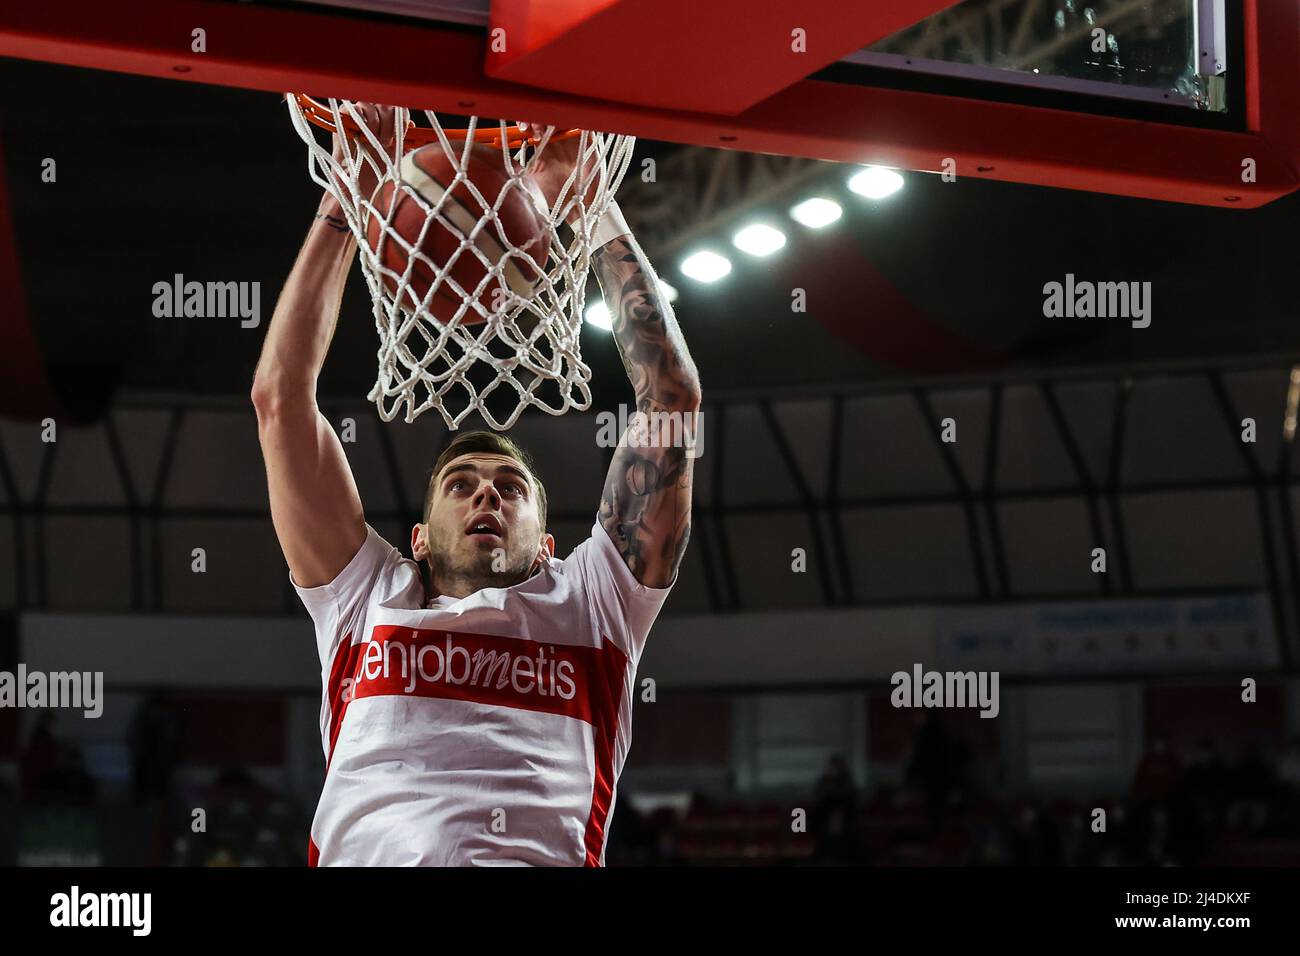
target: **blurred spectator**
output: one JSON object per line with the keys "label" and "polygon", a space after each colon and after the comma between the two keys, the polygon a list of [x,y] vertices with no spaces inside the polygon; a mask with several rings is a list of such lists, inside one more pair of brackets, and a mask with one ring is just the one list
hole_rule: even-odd
{"label": "blurred spectator", "polygon": [[96,782],[85,769],[84,757],[79,749],[70,745],[62,744],[59,748],[59,763],[55,768],[47,772],[39,779],[32,793],[32,802],[50,806],[85,807],[94,805],[98,788]]}
{"label": "blurred spectator", "polygon": [[1281,791],[1276,775],[1267,762],[1257,741],[1252,741],[1244,749],[1230,773],[1232,801],[1227,811],[1227,822],[1230,828],[1244,831],[1251,834],[1262,834],[1268,830],[1270,823],[1270,805],[1277,797]]}
{"label": "blurred spectator", "polygon": [[58,767],[60,760],[60,746],[52,733],[53,715],[50,711],[40,711],[38,715],[32,733],[20,755],[19,762],[20,788],[23,802],[30,802],[36,790],[44,777]]}
{"label": "blurred spectator", "polygon": [[149,696],[136,711],[131,721],[129,732],[129,744],[131,755],[133,800],[138,805],[148,800],[161,799],[166,795],[175,765],[181,730],[176,717],[163,701],[160,695],[155,693]]}
{"label": "blurred spectator", "polygon": [[1235,792],[1239,797],[1254,800],[1266,799],[1274,795],[1277,785],[1277,777],[1265,758],[1258,741],[1251,741],[1244,749],[1233,771]]}
{"label": "blurred spectator", "polygon": [[1061,841],[1061,864],[1068,866],[1092,866],[1097,864],[1097,851],[1098,841],[1094,839],[1089,824],[1090,818],[1080,811],[1075,810],[1068,815],[1062,828]]}
{"label": "blurred spectator", "polygon": [[1150,748],[1139,763],[1134,776],[1133,795],[1140,800],[1159,802],[1168,798],[1181,782],[1182,771],[1180,762],[1170,747],[1168,738],[1164,733],[1158,732],[1153,737]]}
{"label": "blurred spectator", "polygon": [[1185,762],[1184,782],[1194,800],[1204,808],[1216,812],[1222,809],[1227,783],[1227,769],[1214,741],[1209,738],[1201,738]]}
{"label": "blurred spectator", "polygon": [[655,857],[654,861],[656,865],[669,866],[684,866],[686,862],[681,853],[675,828],[662,828],[656,835]]}
{"label": "blurred spectator", "polygon": [[1295,737],[1291,741],[1289,746],[1279,762],[1277,773],[1278,782],[1284,787],[1300,795],[1300,737]]}
{"label": "blurred spectator", "polygon": [[856,857],[857,802],[854,784],[846,762],[842,755],[836,754],[831,757],[826,768],[815,785],[812,816],[810,826],[814,839],[814,856],[820,861],[830,863],[852,863]]}
{"label": "blurred spectator", "polygon": [[1060,832],[1051,816],[1028,804],[1021,807],[1018,813],[1012,841],[1012,846],[1016,864],[1024,866],[1056,866],[1060,864],[1062,846]]}
{"label": "blurred spectator", "polygon": [[24,802],[34,805],[72,807],[86,806],[93,803],[96,795],[96,784],[85,770],[83,756],[78,748],[58,740],[52,733],[53,716],[48,712],[42,712],[30,738],[20,757],[20,769]]}
{"label": "blurred spectator", "polygon": [[650,822],[637,809],[627,793],[619,793],[619,800],[608,826],[606,849],[607,865],[635,865],[646,862],[650,855],[653,834]]}
{"label": "blurred spectator", "polygon": [[969,768],[969,749],[961,742],[954,739],[938,714],[928,710],[922,718],[913,742],[905,773],[905,781],[924,796],[931,827],[938,830],[950,802],[967,790],[967,776]]}

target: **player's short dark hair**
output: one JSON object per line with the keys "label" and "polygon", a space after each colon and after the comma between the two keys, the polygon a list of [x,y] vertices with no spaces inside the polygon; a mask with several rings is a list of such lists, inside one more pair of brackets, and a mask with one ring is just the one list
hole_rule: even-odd
{"label": "player's short dark hair", "polygon": [[500,455],[514,459],[531,475],[536,489],[539,516],[541,528],[545,532],[547,517],[547,497],[545,488],[529,453],[507,436],[498,432],[480,430],[458,433],[439,456],[434,465],[427,486],[422,517],[426,522],[436,488],[435,480],[449,462],[464,455],[480,453]]}

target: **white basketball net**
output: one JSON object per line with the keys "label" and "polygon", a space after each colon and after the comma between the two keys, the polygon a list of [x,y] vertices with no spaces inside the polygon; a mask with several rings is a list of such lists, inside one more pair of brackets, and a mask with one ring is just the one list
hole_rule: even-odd
{"label": "white basketball net", "polygon": [[[580,339],[593,232],[630,164],[634,137],[583,131],[573,173],[543,220],[551,242],[545,263],[512,244],[496,213],[555,135],[554,126],[541,131],[540,141],[513,148],[505,142],[512,129],[504,120],[483,128],[500,128],[500,154],[505,183],[497,196],[482,194],[466,173],[478,117],[469,117],[468,133],[448,135],[432,111],[422,111],[456,176],[434,204],[400,178],[410,110],[397,110],[395,144],[386,152],[351,100],[325,100],[335,129],[344,129],[347,116],[360,132],[344,137],[342,163],[332,156],[329,133],[314,127],[293,95],[286,98],[295,128],[309,147],[308,166],[311,178],[337,198],[358,245],[360,262],[372,297],[379,340],[378,379],[368,396],[384,421],[391,421],[404,408],[406,422],[435,407],[452,430],[476,409],[493,429],[508,429],[530,405],[553,415],[590,408],[590,370],[581,360]],[[390,179],[419,205],[426,217],[419,241],[413,244],[389,224],[388,211],[372,204]],[[460,242],[445,262],[433,262],[420,248],[429,229],[446,229]],[[477,256],[487,271],[475,289],[462,288],[450,273],[461,255]],[[501,273],[510,261],[540,278],[525,295],[519,295]],[[514,410],[500,419],[486,407],[488,399],[505,385],[515,392]],[[478,222],[466,233],[463,208],[448,209],[461,182],[477,203],[468,213]],[[401,276],[384,264],[384,243],[400,243],[406,268]],[[429,310],[439,289],[457,299],[461,306],[450,317],[442,304],[441,319]],[[483,253],[476,240],[483,229],[506,253],[495,262]],[[380,186],[373,197],[361,195],[360,178],[364,163],[377,175]],[[417,263],[433,280],[421,296],[412,285]],[[366,236],[372,217],[383,227],[375,249]],[[354,136],[365,137],[364,150]]]}

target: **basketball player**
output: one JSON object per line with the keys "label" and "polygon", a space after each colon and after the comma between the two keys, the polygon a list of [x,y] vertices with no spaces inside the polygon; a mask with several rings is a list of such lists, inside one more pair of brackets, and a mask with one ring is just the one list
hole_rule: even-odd
{"label": "basketball player", "polygon": [[[675,579],[690,530],[692,460],[679,439],[644,433],[616,449],[590,536],[561,561],[546,527],[546,490],[528,455],[508,438],[493,432],[459,433],[433,465],[420,522],[410,532],[411,561],[370,528],[338,436],[316,406],[316,384],[331,340],[355,246],[336,201],[328,192],[280,296],[251,389],[267,473],[272,517],[294,586],[315,624],[324,687],[320,729],[328,767],[308,846],[311,865],[603,865],[617,779],[629,748],[635,669],[650,629]],[[701,404],[697,372],[651,267],[614,206],[598,229],[593,265],[614,320],[613,330],[641,412],[676,412],[691,419]],[[551,203],[577,158],[573,144],[551,143],[536,180]],[[386,146],[392,145],[394,111],[369,106],[364,120]],[[432,590],[426,592],[417,562],[427,562]]]}

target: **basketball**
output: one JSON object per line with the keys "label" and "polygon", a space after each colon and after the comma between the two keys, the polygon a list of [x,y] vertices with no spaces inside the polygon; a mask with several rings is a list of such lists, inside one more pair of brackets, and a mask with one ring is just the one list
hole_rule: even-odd
{"label": "basketball", "polygon": [[[550,245],[550,232],[545,223],[546,200],[535,182],[526,174],[512,185],[505,172],[500,148],[475,143],[465,164],[466,174],[452,189],[458,156],[450,160],[440,144],[432,143],[406,154],[399,168],[403,189],[390,179],[381,184],[373,200],[376,211],[366,224],[367,242],[385,271],[381,273],[387,292],[409,311],[425,301],[438,271],[442,270],[500,197],[499,225],[488,221],[447,270],[447,276],[428,300],[427,311],[440,321],[449,322],[495,264],[505,259],[499,278],[487,281],[476,298],[485,313],[494,311],[497,290],[506,287],[523,298],[531,297],[541,275],[526,256],[511,252],[527,253],[539,267],[545,268]],[[460,318],[465,325],[483,323],[485,316],[471,305]],[[417,257],[406,283],[399,282],[409,264],[408,247],[416,247],[428,261]],[[427,207],[436,208],[441,201],[440,215],[428,223]]]}

